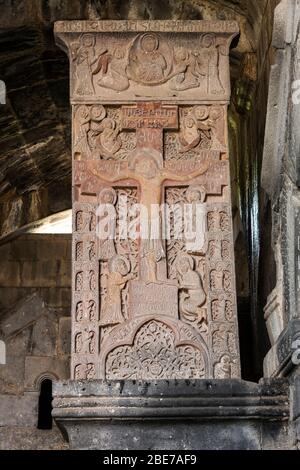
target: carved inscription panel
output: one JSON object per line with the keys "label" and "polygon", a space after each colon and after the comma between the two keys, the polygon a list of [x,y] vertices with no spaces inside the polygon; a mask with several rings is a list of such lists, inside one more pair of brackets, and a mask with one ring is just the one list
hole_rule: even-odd
{"label": "carved inscription panel", "polygon": [[180,101],[197,100],[227,101],[230,96],[229,61],[229,48],[231,40],[238,32],[237,24],[233,22],[197,22],[185,22],[177,23],[158,21],[151,24],[146,22],[131,23],[121,22],[78,22],[76,27],[69,22],[57,23],[55,29],[59,44],[63,42],[68,49],[71,69],[71,96],[75,102],[98,101],[136,101],[144,99]]}
{"label": "carved inscription panel", "polygon": [[111,22],[111,28],[103,22],[82,22],[59,23],[56,28],[58,40],[68,47],[71,66],[73,193],[72,377],[76,379],[152,379],[231,378],[240,376],[239,346],[237,321],[228,146],[227,141],[227,105],[230,93],[228,47],[237,30],[234,23],[207,23],[202,21],[182,23],[158,22],[144,22],[120,23],[120,31],[115,33],[117,22]]}

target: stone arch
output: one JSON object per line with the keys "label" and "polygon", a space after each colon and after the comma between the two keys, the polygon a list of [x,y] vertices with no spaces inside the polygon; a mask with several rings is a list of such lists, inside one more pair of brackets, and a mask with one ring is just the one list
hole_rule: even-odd
{"label": "stone arch", "polygon": [[36,378],[36,379],[34,383],[34,390],[36,391],[40,391],[41,385],[43,381],[48,380],[55,381],[59,380],[59,378],[55,373],[51,372],[46,372],[41,374]]}
{"label": "stone arch", "polygon": [[207,354],[200,341],[180,337],[169,323],[157,318],[148,318],[139,324],[131,338],[127,337],[122,343],[113,347],[107,353],[105,359],[105,379],[133,379],[142,380],[179,378],[186,379],[204,378],[208,376],[208,359]]}

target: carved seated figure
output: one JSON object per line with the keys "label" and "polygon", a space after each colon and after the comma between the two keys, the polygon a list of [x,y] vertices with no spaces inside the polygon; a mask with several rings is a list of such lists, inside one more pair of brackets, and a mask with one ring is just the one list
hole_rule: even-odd
{"label": "carved seated figure", "polygon": [[105,159],[113,158],[114,154],[120,149],[122,145],[122,141],[116,129],[116,123],[113,119],[109,118],[105,118],[102,123],[102,132],[99,136],[98,141],[101,157]]}
{"label": "carved seated figure", "polygon": [[225,354],[221,358],[220,362],[215,365],[214,370],[214,377],[217,379],[230,379],[232,375],[232,366],[230,356]]}
{"label": "carved seated figure", "polygon": [[135,54],[132,54],[130,66],[135,76],[142,82],[148,84],[159,82],[165,78],[165,71],[167,68],[167,63],[165,58],[159,50],[159,39],[153,34],[149,34],[147,33],[141,38],[139,47]]}
{"label": "carved seated figure", "polygon": [[182,47],[180,47],[174,51],[174,67],[175,71],[173,76],[170,81],[170,89],[178,91],[182,91],[198,87],[199,85],[199,81],[198,77],[195,73],[195,57]]}
{"label": "carved seated figure", "polygon": [[183,127],[179,135],[179,141],[181,145],[180,152],[183,153],[189,150],[195,148],[199,144],[201,136],[200,131],[199,133],[196,119],[193,116],[189,115],[184,118]]}
{"label": "carved seated figure", "polygon": [[201,322],[206,323],[207,319],[203,309],[201,309],[206,300],[206,295],[203,288],[202,280],[199,273],[194,270],[194,260],[190,255],[184,254],[179,254],[175,261],[178,274],[179,274],[179,285],[183,292],[183,294],[180,300],[179,310],[181,317],[189,321],[193,321],[196,319]]}
{"label": "carved seated figure", "polygon": [[125,51],[121,48],[116,48],[112,54],[106,54],[101,58],[100,56],[98,67],[93,73],[98,75],[99,78],[97,82],[99,86],[117,91],[122,91],[126,90],[129,86],[129,81],[126,75],[126,71],[127,59]]}

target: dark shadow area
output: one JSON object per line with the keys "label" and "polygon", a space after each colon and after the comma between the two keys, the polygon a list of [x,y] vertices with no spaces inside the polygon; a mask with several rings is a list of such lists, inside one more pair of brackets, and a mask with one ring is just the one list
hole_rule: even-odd
{"label": "dark shadow area", "polygon": [[50,379],[46,379],[41,382],[39,401],[38,406],[38,423],[37,428],[43,430],[48,430],[52,429],[52,414],[51,416],[52,410],[52,382]]}

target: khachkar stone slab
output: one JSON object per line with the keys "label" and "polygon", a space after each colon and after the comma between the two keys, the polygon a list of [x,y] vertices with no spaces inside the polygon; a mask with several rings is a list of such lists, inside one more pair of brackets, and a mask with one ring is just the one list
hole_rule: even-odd
{"label": "khachkar stone slab", "polygon": [[73,277],[72,332],[72,379],[193,379],[210,378],[227,379],[240,377],[240,367],[236,302],[227,125],[227,107],[230,94],[229,65],[229,46],[238,29],[236,22],[109,21],[91,22],[57,22],[55,29],[57,41],[69,53],[71,74],[71,96],[73,123]]}

